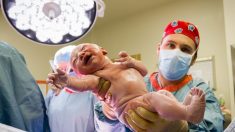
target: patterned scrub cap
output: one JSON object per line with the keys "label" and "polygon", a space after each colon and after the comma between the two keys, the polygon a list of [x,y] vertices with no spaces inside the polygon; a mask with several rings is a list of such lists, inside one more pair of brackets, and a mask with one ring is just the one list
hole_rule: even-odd
{"label": "patterned scrub cap", "polygon": [[162,39],[163,39],[167,36],[171,34],[182,34],[192,39],[194,42],[196,46],[196,48],[198,48],[200,39],[198,30],[196,26],[191,23],[183,21],[177,20],[179,21],[174,21],[168,24],[165,29],[164,32]]}

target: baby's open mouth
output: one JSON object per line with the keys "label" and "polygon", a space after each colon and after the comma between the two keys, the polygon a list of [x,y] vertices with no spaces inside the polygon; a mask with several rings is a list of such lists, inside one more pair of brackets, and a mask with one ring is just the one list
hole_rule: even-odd
{"label": "baby's open mouth", "polygon": [[83,62],[85,65],[88,64],[89,60],[91,59],[92,55],[85,55],[83,59]]}

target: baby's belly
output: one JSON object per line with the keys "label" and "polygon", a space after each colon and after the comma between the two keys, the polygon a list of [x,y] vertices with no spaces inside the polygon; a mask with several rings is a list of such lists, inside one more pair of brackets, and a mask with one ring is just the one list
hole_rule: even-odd
{"label": "baby's belly", "polygon": [[[142,95],[137,97],[136,97],[128,101],[121,106],[117,108],[115,112],[116,112],[116,116],[120,122],[121,122],[126,125],[127,125],[127,127],[129,127],[131,126],[128,126],[128,122],[125,119],[126,112],[127,114],[130,109],[132,109],[132,110],[136,108],[142,106],[140,107],[148,108],[148,103],[145,102],[143,96],[144,98],[144,95]],[[145,96],[146,94],[147,94],[146,92]]]}
{"label": "baby's belly", "polygon": [[[112,84],[109,90],[106,95],[106,99],[105,101],[115,112],[117,117],[120,118],[121,118],[122,113],[128,103],[128,102],[137,97],[144,95],[147,91],[145,85],[145,83],[143,82],[139,83],[141,82],[132,81],[134,82],[127,81],[129,82],[120,82],[112,83]],[[119,85],[122,83],[124,85]],[[126,87],[123,87],[124,86]]]}

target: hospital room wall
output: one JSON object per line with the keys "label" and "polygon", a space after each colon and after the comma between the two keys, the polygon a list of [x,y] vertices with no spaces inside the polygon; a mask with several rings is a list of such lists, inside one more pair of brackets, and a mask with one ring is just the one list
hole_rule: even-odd
{"label": "hospital room wall", "polygon": [[161,41],[161,37],[165,26],[169,22],[176,19],[180,19],[192,22],[199,27],[201,39],[199,51],[198,58],[204,57],[215,56],[215,73],[216,79],[215,83],[217,89],[216,91],[216,95],[223,94],[226,102],[226,106],[230,109],[230,98],[228,86],[229,86],[227,65],[226,54],[225,29],[224,26],[223,1],[221,0],[199,0],[195,1],[182,0],[172,3],[168,3],[155,8],[143,11],[131,16],[127,16],[126,18],[119,19],[104,25],[105,26],[94,27],[92,34],[92,42],[95,42],[101,45],[108,50],[110,58],[115,58],[120,50],[125,50],[131,54],[140,53],[142,60],[149,70],[150,73],[156,70],[156,49],[157,43]]}

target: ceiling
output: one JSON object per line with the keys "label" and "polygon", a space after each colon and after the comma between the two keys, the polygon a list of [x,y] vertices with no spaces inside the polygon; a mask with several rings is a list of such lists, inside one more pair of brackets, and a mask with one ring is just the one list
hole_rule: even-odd
{"label": "ceiling", "polygon": [[99,18],[96,24],[98,26],[105,24],[111,21],[114,21],[121,18],[129,16],[142,11],[157,7],[161,5],[169,2],[174,0],[103,0],[106,6],[105,12],[104,14],[104,18]]}

